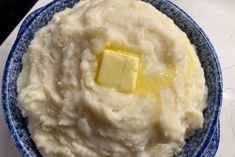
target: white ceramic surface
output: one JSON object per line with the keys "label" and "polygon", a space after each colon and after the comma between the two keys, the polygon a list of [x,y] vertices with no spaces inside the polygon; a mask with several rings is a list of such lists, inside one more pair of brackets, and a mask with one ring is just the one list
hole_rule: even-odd
{"label": "white ceramic surface", "polygon": [[[188,13],[202,28],[206,33],[210,39],[216,50],[221,64],[223,74],[224,86],[224,97],[222,110],[220,119],[221,127],[221,137],[219,149],[215,157],[235,157],[235,90],[235,69],[235,4],[235,0],[171,0],[176,4]],[[2,112],[2,108],[0,106],[0,156],[5,157],[18,157],[20,156],[15,147],[6,128],[5,122],[3,118]],[[2,78],[2,71],[4,67],[7,56],[14,41],[19,28],[20,23],[11,34],[0,47],[0,78]],[[39,0],[30,12],[50,2],[52,0]],[[0,83],[0,90],[1,88],[1,81]]]}

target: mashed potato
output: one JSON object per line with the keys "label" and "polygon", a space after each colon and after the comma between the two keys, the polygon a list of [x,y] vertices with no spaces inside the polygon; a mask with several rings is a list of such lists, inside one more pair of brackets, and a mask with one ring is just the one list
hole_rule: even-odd
{"label": "mashed potato", "polygon": [[[173,21],[150,5],[144,2],[133,0],[84,0],[75,5],[72,9],[68,9],[56,14],[46,27],[39,30],[36,34],[23,58],[23,68],[18,78],[17,87],[19,105],[24,116],[28,118],[28,126],[31,136],[40,152],[45,157],[146,157],[169,157],[179,152],[184,144],[185,138],[196,130],[202,127],[203,121],[202,111],[206,107],[207,89],[205,85],[204,73],[193,47],[186,35],[175,25]],[[124,52],[139,56],[141,63],[135,90],[128,93],[122,92],[117,89],[105,86],[98,83],[96,78],[99,71],[102,54],[106,49]]]}

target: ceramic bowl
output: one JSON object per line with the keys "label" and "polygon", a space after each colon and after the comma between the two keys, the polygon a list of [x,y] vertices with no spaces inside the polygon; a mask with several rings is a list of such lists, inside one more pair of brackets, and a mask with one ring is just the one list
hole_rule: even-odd
{"label": "ceramic bowl", "polygon": [[[200,27],[193,21],[193,19],[182,10],[171,2],[167,0],[145,0],[172,19],[188,36],[191,42],[195,45],[199,59],[204,70],[207,85],[209,92],[207,101],[208,106],[203,113],[204,114],[205,122],[202,129],[198,130],[191,137],[187,139],[182,151],[176,156],[185,157],[194,157],[205,156],[207,157],[214,156],[218,147],[219,139],[219,116],[222,98],[222,79],[220,65],[215,50],[207,37]],[[27,50],[31,40],[33,39],[35,32],[46,25],[50,21],[54,14],[65,9],[67,7],[71,7],[80,0],[54,0],[54,1],[30,14],[24,21],[19,31],[16,39],[8,57],[4,71],[2,83],[2,102],[4,115],[11,135],[16,145],[22,156],[27,157],[39,157],[41,156],[30,136],[27,127],[26,121],[22,116],[20,111],[17,106],[16,80],[22,68],[21,62],[22,56]]]}

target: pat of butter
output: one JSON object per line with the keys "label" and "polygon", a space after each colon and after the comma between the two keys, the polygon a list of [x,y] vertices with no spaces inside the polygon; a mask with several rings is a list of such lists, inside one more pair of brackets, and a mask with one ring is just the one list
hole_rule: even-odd
{"label": "pat of butter", "polygon": [[125,92],[132,92],[135,90],[138,73],[140,62],[140,60],[138,56],[131,55],[119,52],[117,52],[109,50],[105,50],[103,54],[98,76],[97,81],[102,85],[118,89],[119,90]]}

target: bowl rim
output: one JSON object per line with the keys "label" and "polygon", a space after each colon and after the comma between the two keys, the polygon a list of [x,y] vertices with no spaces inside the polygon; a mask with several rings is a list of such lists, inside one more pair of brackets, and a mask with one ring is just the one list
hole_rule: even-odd
{"label": "bowl rim", "polygon": [[[46,5],[39,8],[29,14],[23,21],[21,25],[16,38],[8,56],[5,65],[3,72],[2,83],[2,105],[4,118],[6,122],[8,129],[9,132],[18,150],[21,154],[21,155],[25,155],[30,156],[29,152],[28,151],[18,134],[16,134],[16,129],[13,123],[12,124],[11,112],[8,107],[8,94],[9,93],[5,92],[8,87],[8,78],[9,68],[11,64],[11,60],[14,54],[15,50],[25,31],[34,21],[36,17],[40,15],[43,11],[48,10],[56,4],[61,2],[61,0],[54,0]],[[193,25],[198,31],[200,34],[205,40],[207,44],[210,48],[210,52],[213,56],[213,60],[215,60],[216,70],[217,76],[216,74],[216,79],[220,81],[216,82],[218,87],[217,92],[214,103],[216,106],[211,126],[208,130],[206,136],[203,140],[201,145],[197,152],[195,152],[195,157],[200,157],[205,151],[209,144],[216,129],[216,124],[219,120],[222,105],[223,83],[221,67],[219,62],[218,57],[214,48],[206,34],[194,20],[184,11],[179,7],[169,0],[155,0],[157,1],[161,1],[167,3],[171,5],[187,18]]]}
{"label": "bowl rim", "polygon": [[26,155],[29,157],[30,157],[29,151],[28,151],[18,134],[16,134],[16,129],[14,124],[12,123],[11,112],[7,106],[8,105],[10,105],[6,102],[8,102],[7,98],[8,93],[6,92],[5,92],[8,87],[7,83],[8,77],[9,68],[11,64],[11,60],[14,54],[15,50],[25,31],[35,19],[38,16],[44,11],[50,7],[51,7],[60,1],[61,0],[55,0],[37,9],[32,12],[25,18],[20,26],[19,30],[16,36],[16,38],[12,47],[10,51],[6,60],[5,66],[3,71],[2,80],[2,96],[1,94],[2,100],[2,109],[4,118],[7,125],[8,130],[13,141],[17,149],[21,155],[22,156]]}
{"label": "bowl rim", "polygon": [[222,72],[220,64],[216,51],[206,34],[198,24],[194,21],[190,15],[189,15],[183,10],[172,2],[168,0],[162,0],[172,5],[173,6],[187,17],[190,22],[194,25],[199,32],[201,36],[205,39],[207,43],[210,48],[211,52],[213,55],[215,62],[217,75],[216,76],[219,81],[217,82],[218,88],[216,97],[216,101],[214,103],[217,107],[217,108],[214,113],[215,117],[214,115],[211,126],[209,129],[208,133],[205,135],[208,137],[204,138],[204,139],[200,148],[197,150],[200,150],[196,152],[195,157],[200,157],[205,151],[213,137],[214,132],[216,131],[217,123],[219,122],[219,118],[221,110],[222,105],[223,93],[223,81]]}

